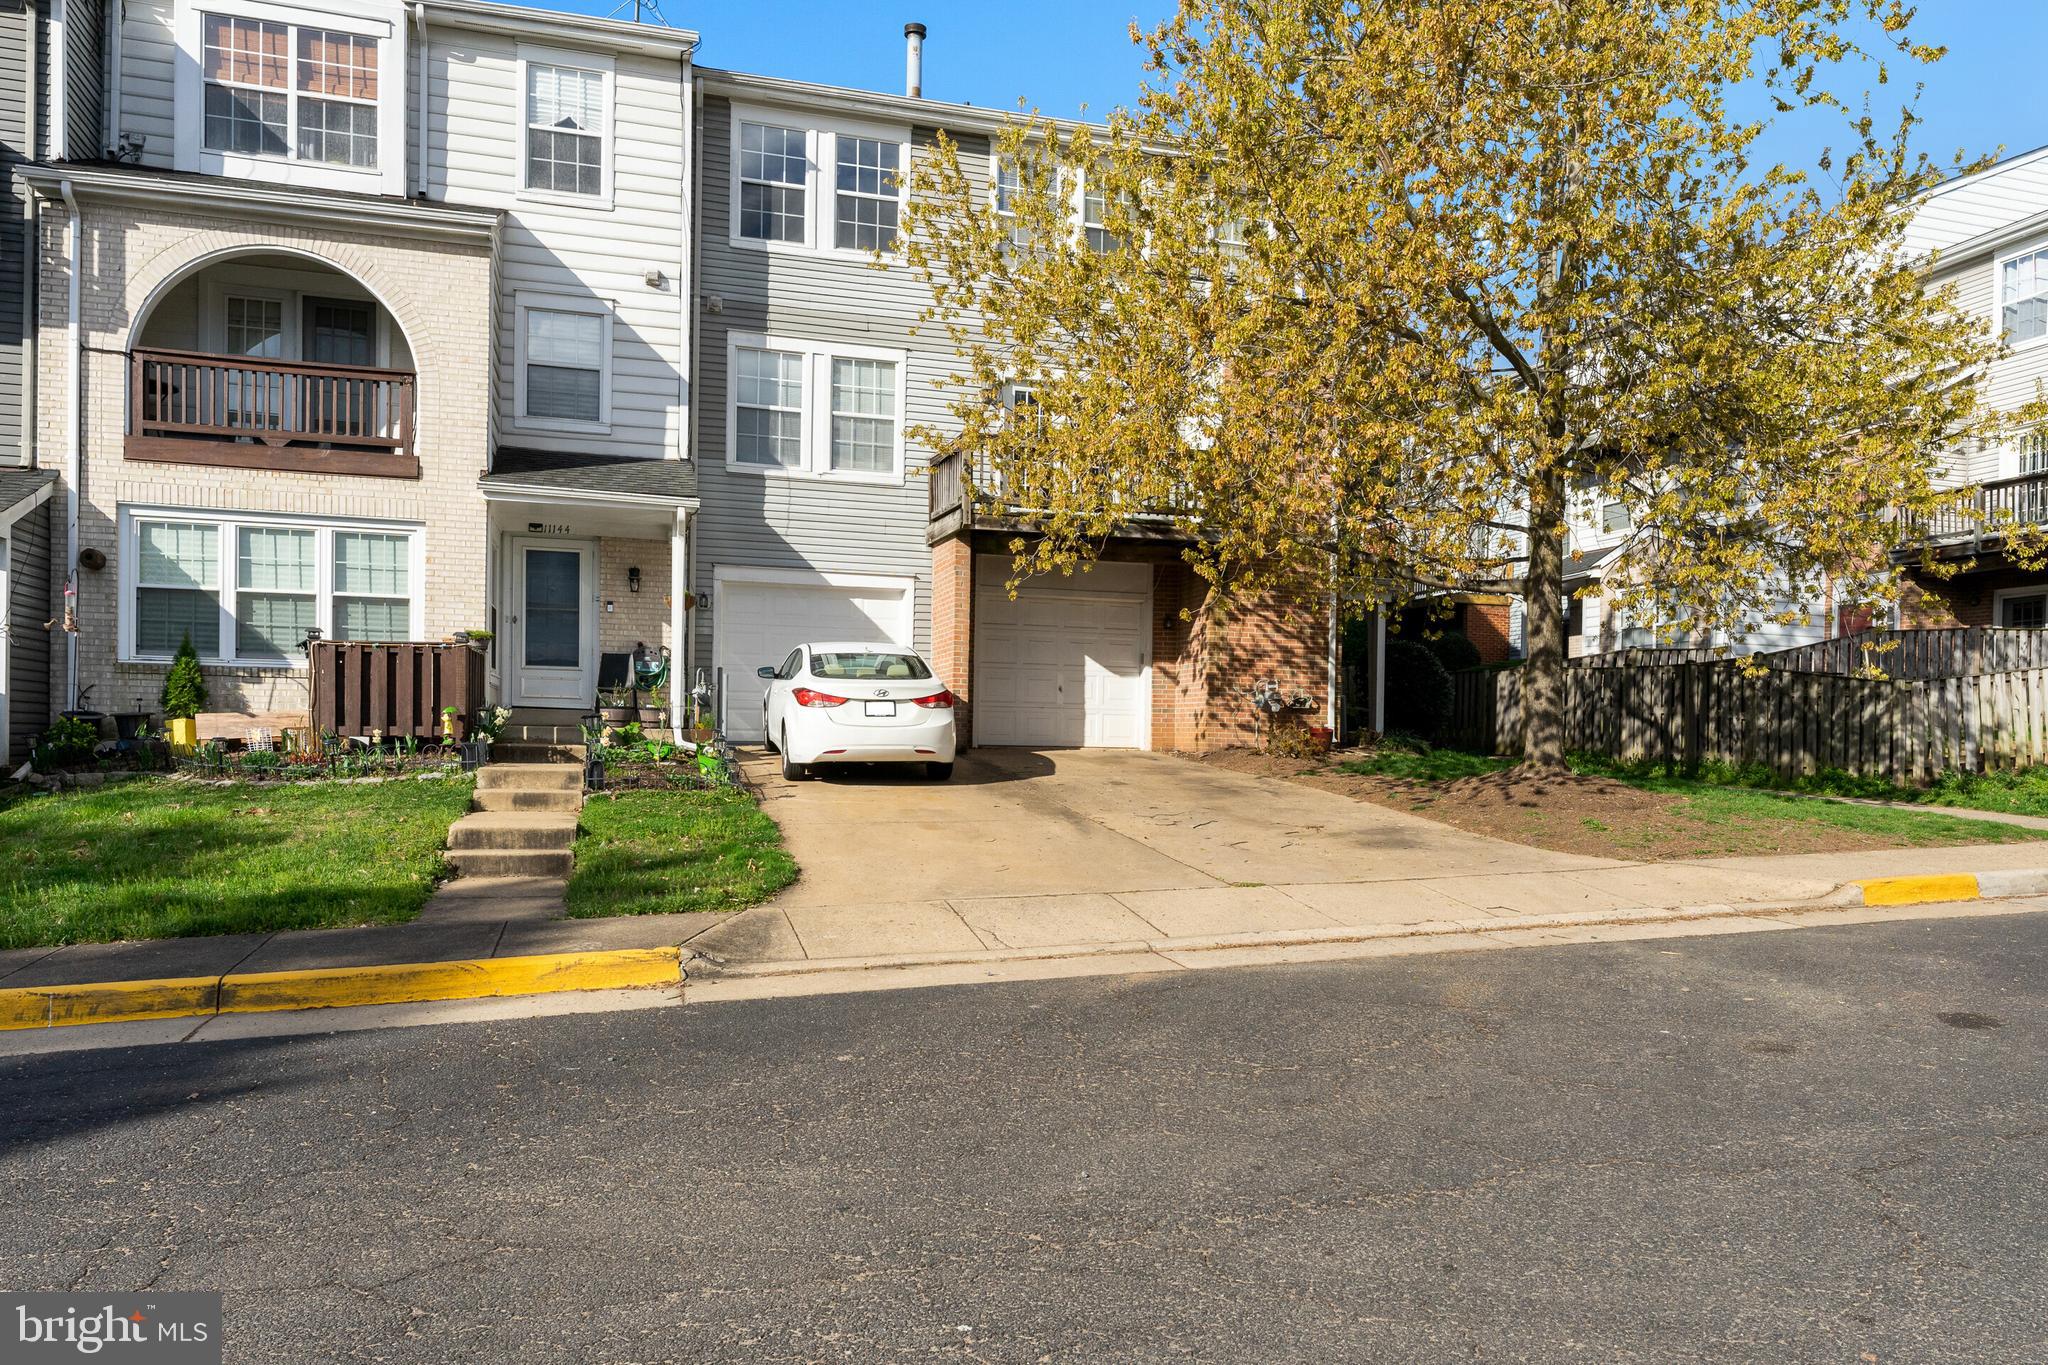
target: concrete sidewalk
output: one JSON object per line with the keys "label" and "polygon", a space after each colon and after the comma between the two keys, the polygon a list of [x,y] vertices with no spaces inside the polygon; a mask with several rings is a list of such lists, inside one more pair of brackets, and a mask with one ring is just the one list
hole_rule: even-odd
{"label": "concrete sidewalk", "polygon": [[1821,904],[1861,879],[2040,868],[2047,859],[2038,846],[2002,845],[1659,863],[1614,863],[1510,874],[1486,872],[1430,877],[950,898],[834,905],[780,903],[743,912],[692,938],[686,947],[712,965],[749,967],[1027,950],[1094,950],[1103,944],[1236,939],[1252,936],[1317,937],[1430,925],[1498,921],[1503,929],[1520,920],[1707,907],[1771,907]]}

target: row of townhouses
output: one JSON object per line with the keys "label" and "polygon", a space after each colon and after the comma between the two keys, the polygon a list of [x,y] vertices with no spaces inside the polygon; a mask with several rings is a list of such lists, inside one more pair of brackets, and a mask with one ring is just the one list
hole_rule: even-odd
{"label": "row of townhouses", "polygon": [[188,635],[204,661],[215,709],[269,715],[307,710],[306,639],[429,640],[486,630],[489,694],[514,707],[586,709],[605,653],[669,649],[678,679],[717,679],[733,738],[759,736],[757,670],[805,639],[883,638],[927,650],[981,743],[1201,749],[1245,740],[1254,718],[1239,689],[1255,677],[1336,705],[1330,613],[1295,604],[1213,613],[1172,540],[1133,534],[1086,574],[1007,590],[1009,541],[1029,525],[962,496],[958,450],[925,450],[906,430],[950,420],[937,380],[955,368],[941,328],[915,329],[927,290],[892,254],[903,175],[944,129],[985,175],[998,114],[919,98],[915,75],[923,30],[911,25],[912,89],[899,97],[699,67],[693,33],[468,0],[0,0],[0,556],[7,604],[0,743],[12,760],[60,709],[152,710],[170,657]]}
{"label": "row of townhouses", "polygon": [[[1950,487],[1976,486],[1979,516],[1951,518],[1901,534],[1900,557],[1911,566],[1927,543],[1958,572],[1945,578],[1912,571],[1894,621],[1874,623],[1825,583],[1803,597],[1786,590],[1776,619],[1760,619],[1756,629],[1673,638],[1654,613],[1626,612],[1609,606],[1601,584],[1634,533],[1627,503],[1591,494],[1575,508],[1567,570],[1572,599],[1569,635],[1574,656],[1675,643],[1723,647],[1739,653],[1781,649],[1835,637],[1877,624],[2038,628],[2048,626],[2048,575],[2015,564],[2006,556],[2003,526],[2048,523],[2048,434],[2035,433],[2009,444],[1954,452],[1943,471]],[[1927,265],[1930,288],[1952,289],[1957,305],[2009,348],[1982,378],[1991,405],[2007,411],[2031,402],[2048,378],[2048,147],[2042,146],[1927,192],[1914,208],[1904,247]]]}

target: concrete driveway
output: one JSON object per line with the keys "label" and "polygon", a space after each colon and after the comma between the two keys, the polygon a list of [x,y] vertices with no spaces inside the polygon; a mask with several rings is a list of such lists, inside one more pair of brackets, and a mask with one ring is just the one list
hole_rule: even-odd
{"label": "concrete driveway", "polygon": [[1603,866],[1599,861],[1474,836],[1428,820],[1291,783],[1239,774],[1172,755],[1136,751],[981,749],[963,756],[950,783],[884,767],[832,771],[802,783],[786,783],[773,756],[760,752],[747,763],[803,872],[780,905],[818,905],[1090,892],[1113,893],[1228,886],[1394,880]]}
{"label": "concrete driveway", "polygon": [[[1523,921],[1655,907],[1791,904],[1824,896],[1851,877],[1872,875],[1885,853],[1645,864],[1569,855],[1475,835],[1415,816],[1290,782],[1236,773],[1172,755],[1126,751],[987,749],[965,756],[949,784],[886,768],[845,770],[793,785],[782,780],[775,756],[756,750],[742,759],[802,871],[798,882],[770,904],[740,913],[690,941],[692,949],[725,964],[939,956],[1094,944],[1215,943],[1257,935],[1311,936],[1333,930]],[[1890,872],[1942,870],[1957,854],[1936,849],[1892,851]],[[2038,865],[2039,845],[1973,850],[1971,866]]]}

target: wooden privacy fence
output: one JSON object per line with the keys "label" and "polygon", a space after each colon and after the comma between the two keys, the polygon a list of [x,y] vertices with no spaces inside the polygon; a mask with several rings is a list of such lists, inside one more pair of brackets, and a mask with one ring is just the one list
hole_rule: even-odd
{"label": "wooden privacy fence", "polygon": [[[1622,668],[1573,666],[1566,671],[1565,748],[1625,761],[1645,760],[1686,768],[1706,763],[1764,767],[1787,779],[1833,770],[1903,783],[1927,782],[1947,771],[2007,771],[2048,763],[2048,667],[1940,678],[1874,678],[1765,669],[1754,673],[1733,660]],[[1489,752],[1518,752],[1522,744],[1521,671],[1471,671],[1458,673],[1451,734],[1456,742]]]}
{"label": "wooden privacy fence", "polygon": [[1869,630],[1837,638],[1755,656],[1757,662],[1773,669],[1811,673],[1868,674],[1873,671],[1899,679],[1934,679],[2048,667],[2048,631],[2037,629],[1961,627],[1934,629]]}
{"label": "wooden privacy fence", "polygon": [[442,708],[454,707],[458,739],[469,738],[469,718],[485,704],[485,665],[482,651],[465,643],[369,643],[314,641],[311,645],[311,724],[318,733],[361,737],[378,730],[386,737],[411,736],[425,740],[442,736]]}

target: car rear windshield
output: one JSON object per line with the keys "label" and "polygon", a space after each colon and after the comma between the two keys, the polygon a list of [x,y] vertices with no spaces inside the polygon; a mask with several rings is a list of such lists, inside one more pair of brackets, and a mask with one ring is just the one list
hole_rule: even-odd
{"label": "car rear windshield", "polygon": [[913,654],[889,652],[819,652],[812,655],[811,673],[819,679],[865,681],[930,679],[932,675],[925,663]]}

